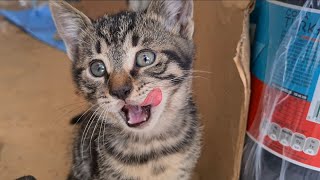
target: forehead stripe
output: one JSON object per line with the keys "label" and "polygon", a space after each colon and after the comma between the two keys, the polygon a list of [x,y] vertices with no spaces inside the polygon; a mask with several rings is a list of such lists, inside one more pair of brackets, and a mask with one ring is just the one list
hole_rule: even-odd
{"label": "forehead stripe", "polygon": [[101,45],[100,41],[97,41],[95,48],[97,53],[100,54],[101,52]]}
{"label": "forehead stripe", "polygon": [[124,42],[127,35],[127,34],[133,30],[136,24],[137,15],[136,12],[128,12],[124,11],[114,15],[103,18],[101,18],[96,21],[96,25],[98,33],[98,34],[106,40],[107,45],[123,43]]}
{"label": "forehead stripe", "polygon": [[140,38],[137,34],[133,34],[132,37],[132,45],[133,47],[137,46]]}

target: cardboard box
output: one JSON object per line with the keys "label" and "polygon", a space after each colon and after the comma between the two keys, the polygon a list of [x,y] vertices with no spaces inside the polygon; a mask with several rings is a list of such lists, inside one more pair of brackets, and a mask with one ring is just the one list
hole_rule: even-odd
{"label": "cardboard box", "polygon": [[[27,174],[31,174],[41,180],[50,180],[65,179],[69,169],[71,157],[70,153],[73,127],[68,124],[71,117],[81,111],[84,106],[82,99],[77,96],[71,80],[70,63],[65,54],[37,41],[4,20],[0,20],[0,52],[1,56],[0,77],[0,90],[2,94],[0,106],[0,179],[12,179]],[[248,20],[250,0],[241,1],[195,1],[195,38],[197,50],[195,69],[210,72],[197,75],[194,85],[195,93],[204,126],[204,134],[203,151],[193,179],[204,180],[237,180],[239,176],[240,163],[244,138],[250,90]],[[126,8],[126,1],[90,1],[86,0],[76,6],[94,18],[106,12],[115,12]]]}

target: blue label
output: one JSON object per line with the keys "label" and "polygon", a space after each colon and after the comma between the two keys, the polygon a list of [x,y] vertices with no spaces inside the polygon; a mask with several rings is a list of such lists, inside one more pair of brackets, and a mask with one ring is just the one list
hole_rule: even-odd
{"label": "blue label", "polygon": [[[251,70],[253,75],[265,83],[271,85],[284,88],[298,93],[305,97],[308,101],[311,101],[319,74],[320,60],[319,36],[320,28],[320,11],[287,4],[276,1],[270,1],[262,0],[257,2],[257,7],[251,16],[251,24],[255,24],[255,38],[253,43],[252,52]],[[255,20],[259,17],[259,21]]]}

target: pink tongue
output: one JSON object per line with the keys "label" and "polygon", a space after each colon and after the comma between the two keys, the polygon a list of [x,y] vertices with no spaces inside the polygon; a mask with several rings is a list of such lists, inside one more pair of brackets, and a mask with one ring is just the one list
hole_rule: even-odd
{"label": "pink tongue", "polygon": [[162,93],[161,89],[157,88],[155,89],[153,89],[148,95],[144,101],[140,106],[148,106],[146,105],[156,106],[160,104],[162,100]]}
{"label": "pink tongue", "polygon": [[131,124],[135,124],[140,123],[146,120],[147,116],[147,115],[141,107],[142,106],[133,106],[129,105],[127,106],[128,110],[128,113],[129,119],[128,123]]}
{"label": "pink tongue", "polygon": [[156,88],[151,91],[146,98],[143,103],[138,106],[134,106],[130,105],[127,106],[128,110],[129,121],[127,122],[130,124],[136,124],[140,123],[144,121],[148,118],[148,114],[142,108],[142,106],[146,106],[150,105],[154,107],[160,104],[162,100],[162,93],[160,89],[158,88]]}

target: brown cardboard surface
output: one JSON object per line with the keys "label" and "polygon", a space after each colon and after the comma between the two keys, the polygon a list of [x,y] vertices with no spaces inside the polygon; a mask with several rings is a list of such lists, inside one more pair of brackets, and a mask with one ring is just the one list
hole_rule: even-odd
{"label": "brown cardboard surface", "polygon": [[64,179],[68,170],[70,161],[69,146],[72,127],[67,123],[73,114],[72,110],[81,105],[65,106],[72,103],[80,103],[80,99],[76,98],[71,80],[69,69],[69,61],[64,54],[33,39],[21,31],[5,22],[1,22],[0,49],[1,58],[0,75],[0,90],[1,94],[0,113],[0,179],[6,180],[13,179],[26,174],[32,174],[40,179],[48,180],[53,179]]}
{"label": "brown cardboard surface", "polygon": [[[12,179],[27,174],[31,174],[42,180],[65,179],[70,163],[70,144],[72,137],[72,127],[68,123],[70,118],[84,108],[83,100],[76,96],[71,79],[70,63],[65,54],[43,44],[4,21],[0,21],[1,25],[0,36],[0,52],[1,56],[0,77],[0,91],[1,95],[0,112],[0,179]],[[248,1],[195,1],[195,38],[197,50],[195,69],[211,73],[195,73],[195,81],[194,85],[195,93],[204,126],[203,152],[197,167],[194,179],[209,180],[237,180],[245,127],[246,107],[248,100],[248,90],[250,79],[248,79],[248,51],[247,26],[242,24],[248,19],[245,18]],[[125,1],[85,1],[76,6],[94,18],[106,12],[116,12],[121,9],[125,9]]]}
{"label": "brown cardboard surface", "polygon": [[[226,180],[237,179],[239,171],[239,165],[241,158],[242,149],[245,126],[244,119],[240,120],[241,108],[244,102],[244,88],[235,64],[233,59],[236,55],[237,45],[243,31],[243,24],[245,13],[244,8],[239,8],[236,1],[226,3],[223,1],[197,1],[195,5],[195,13],[196,31],[195,38],[197,45],[197,56],[195,69],[200,69],[212,72],[209,77],[209,80],[204,80],[200,78],[195,78],[195,92],[204,125],[204,149],[197,169],[197,173],[202,180]],[[238,59],[248,49],[242,49],[244,42],[238,47],[245,51],[238,52]],[[247,57],[242,57],[242,61],[248,61]]]}

